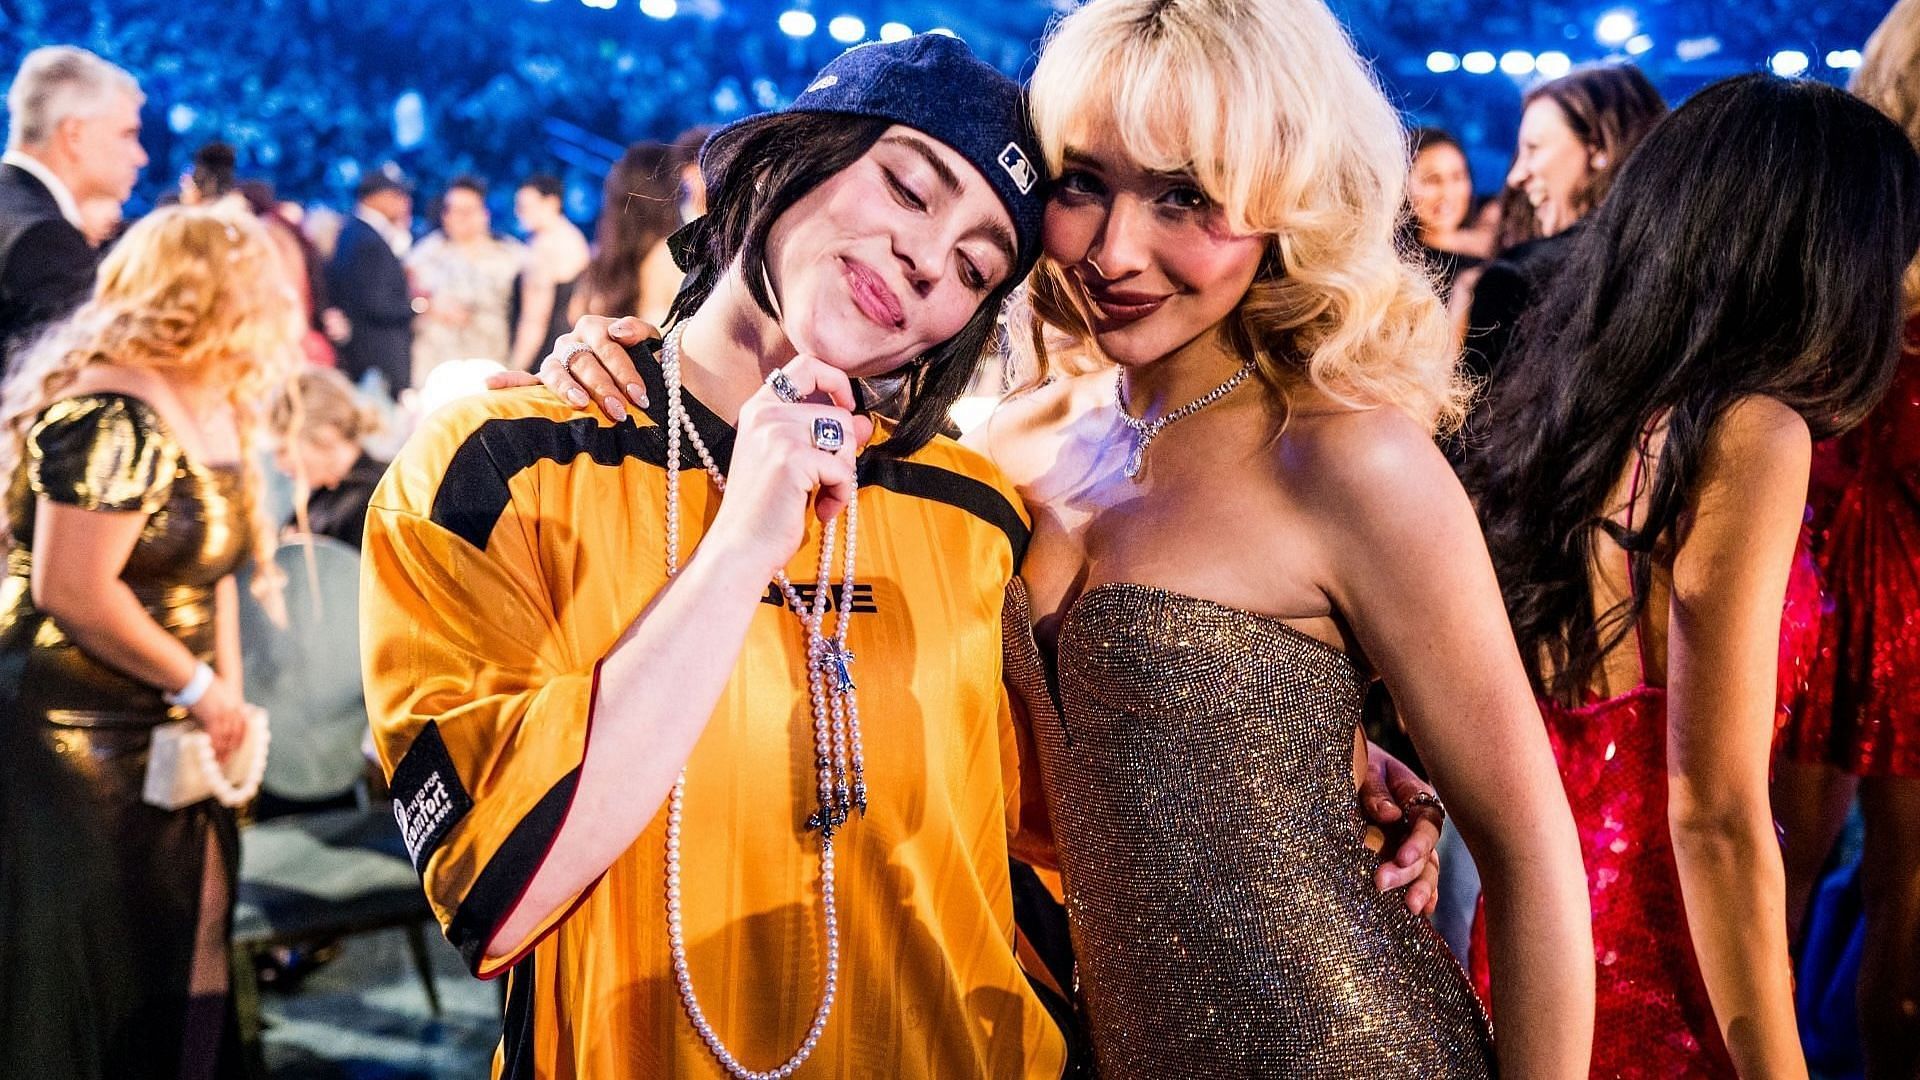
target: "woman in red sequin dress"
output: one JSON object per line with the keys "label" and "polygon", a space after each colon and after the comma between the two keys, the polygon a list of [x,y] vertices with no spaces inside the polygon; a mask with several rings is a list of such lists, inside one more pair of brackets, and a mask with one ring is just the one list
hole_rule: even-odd
{"label": "woman in red sequin dress", "polygon": [[1806,1077],[1793,1015],[1780,857],[1768,803],[1767,774],[1781,682],[1797,682],[1817,620],[1817,588],[1800,539],[1812,442],[1857,425],[1878,399],[1898,359],[1900,276],[1920,241],[1920,160],[1886,118],[1834,88],[1749,75],[1704,89],[1646,138],[1541,305],[1527,315],[1505,379],[1489,406],[1493,435],[1469,473],[1522,652],[1528,661],[1582,839],[1593,909],[1598,999],[1592,1072],[1595,1077]]}
{"label": "woman in red sequin dress", "polygon": [[[1866,929],[1857,996],[1868,1077],[1920,1076],[1920,312],[1920,264],[1908,275],[1909,316],[1900,366],[1891,391],[1860,429],[1816,451],[1816,479],[1814,507],[1829,606],[1809,684],[1810,706],[1789,719],[1781,733],[1773,798],[1784,836],[1790,926],[1795,932],[1856,794],[1864,818],[1866,855],[1860,873]],[[1920,146],[1920,0],[1901,0],[1871,38],[1851,90],[1894,120]]]}

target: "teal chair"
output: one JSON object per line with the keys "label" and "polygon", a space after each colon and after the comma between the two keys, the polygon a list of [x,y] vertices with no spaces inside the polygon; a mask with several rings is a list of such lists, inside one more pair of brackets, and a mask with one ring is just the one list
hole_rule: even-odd
{"label": "teal chair", "polygon": [[358,551],[339,541],[317,536],[310,544],[296,539],[279,548],[274,559],[285,576],[286,626],[275,626],[242,579],[241,632],[246,699],[268,711],[272,736],[262,790],[281,799],[320,803],[354,793],[356,806],[272,817],[243,828],[233,947],[234,992],[250,1061],[258,1077],[264,1075],[254,957],[267,949],[328,941],[375,930],[402,928],[433,1014],[441,1012],[424,931],[434,920],[388,804],[369,799],[364,745],[368,726],[361,686],[358,639]]}

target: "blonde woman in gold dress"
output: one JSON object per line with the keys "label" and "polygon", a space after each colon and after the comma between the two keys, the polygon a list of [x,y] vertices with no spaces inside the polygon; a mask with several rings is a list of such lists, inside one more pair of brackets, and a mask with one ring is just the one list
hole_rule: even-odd
{"label": "blonde woman in gold dress", "polygon": [[296,359],[300,327],[263,226],[237,209],[180,207],[158,211],[132,227],[103,265],[90,302],[30,351],[0,398],[0,474],[10,478],[0,530],[7,542],[7,572],[0,596],[0,717],[8,766],[0,801],[0,1074],[39,1077],[226,1077],[241,1071],[227,981],[227,952],[238,850],[235,812],[210,799],[169,812],[141,800],[152,728],[190,717],[208,732],[221,759],[236,750],[244,731],[235,573],[249,557],[264,561],[270,536],[254,513],[256,409]]}

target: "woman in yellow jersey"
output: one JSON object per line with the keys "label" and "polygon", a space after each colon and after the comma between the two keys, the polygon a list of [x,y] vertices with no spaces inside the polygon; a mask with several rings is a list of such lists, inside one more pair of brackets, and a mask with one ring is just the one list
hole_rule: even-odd
{"label": "woman in yellow jersey", "polygon": [[[686,254],[693,270],[666,341],[637,364],[616,348],[600,354],[627,377],[611,383],[576,337],[544,366],[554,388],[588,404],[568,366],[593,379],[605,420],[579,416],[543,391],[499,395],[455,408],[402,455],[369,520],[368,683],[403,822],[449,932],[484,974],[514,969],[501,1067],[558,1075],[1059,1076],[1066,1065],[1063,1036],[1014,962],[1007,837],[1023,802],[999,678],[1003,590],[1025,546],[1028,527],[1011,490],[984,459],[933,433],[969,376],[1005,293],[1037,256],[1041,187],[1016,90],[947,38],[857,48],[824,70],[789,112],[720,133],[704,155],[715,201]],[[870,429],[848,379],[905,370],[905,411],[853,462]],[[1417,876],[1431,830],[1410,842],[1399,875]],[[834,404],[781,401],[820,391]]]}

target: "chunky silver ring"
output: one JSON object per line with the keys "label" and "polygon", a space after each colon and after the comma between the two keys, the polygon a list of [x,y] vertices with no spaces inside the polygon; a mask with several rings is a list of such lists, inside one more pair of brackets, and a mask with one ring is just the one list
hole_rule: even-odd
{"label": "chunky silver ring", "polygon": [[766,377],[765,383],[771,388],[778,399],[785,403],[791,404],[800,401],[800,394],[797,388],[784,370],[776,369]]}
{"label": "chunky silver ring", "polygon": [[813,420],[811,436],[812,444],[818,449],[829,452],[836,452],[845,446],[845,433],[843,425],[837,420],[829,417],[818,417]]}
{"label": "chunky silver ring", "polygon": [[1446,821],[1447,813],[1443,803],[1435,793],[1428,791],[1420,791],[1407,799],[1404,808],[1409,811],[1417,807],[1429,807],[1437,814],[1441,821]]}

